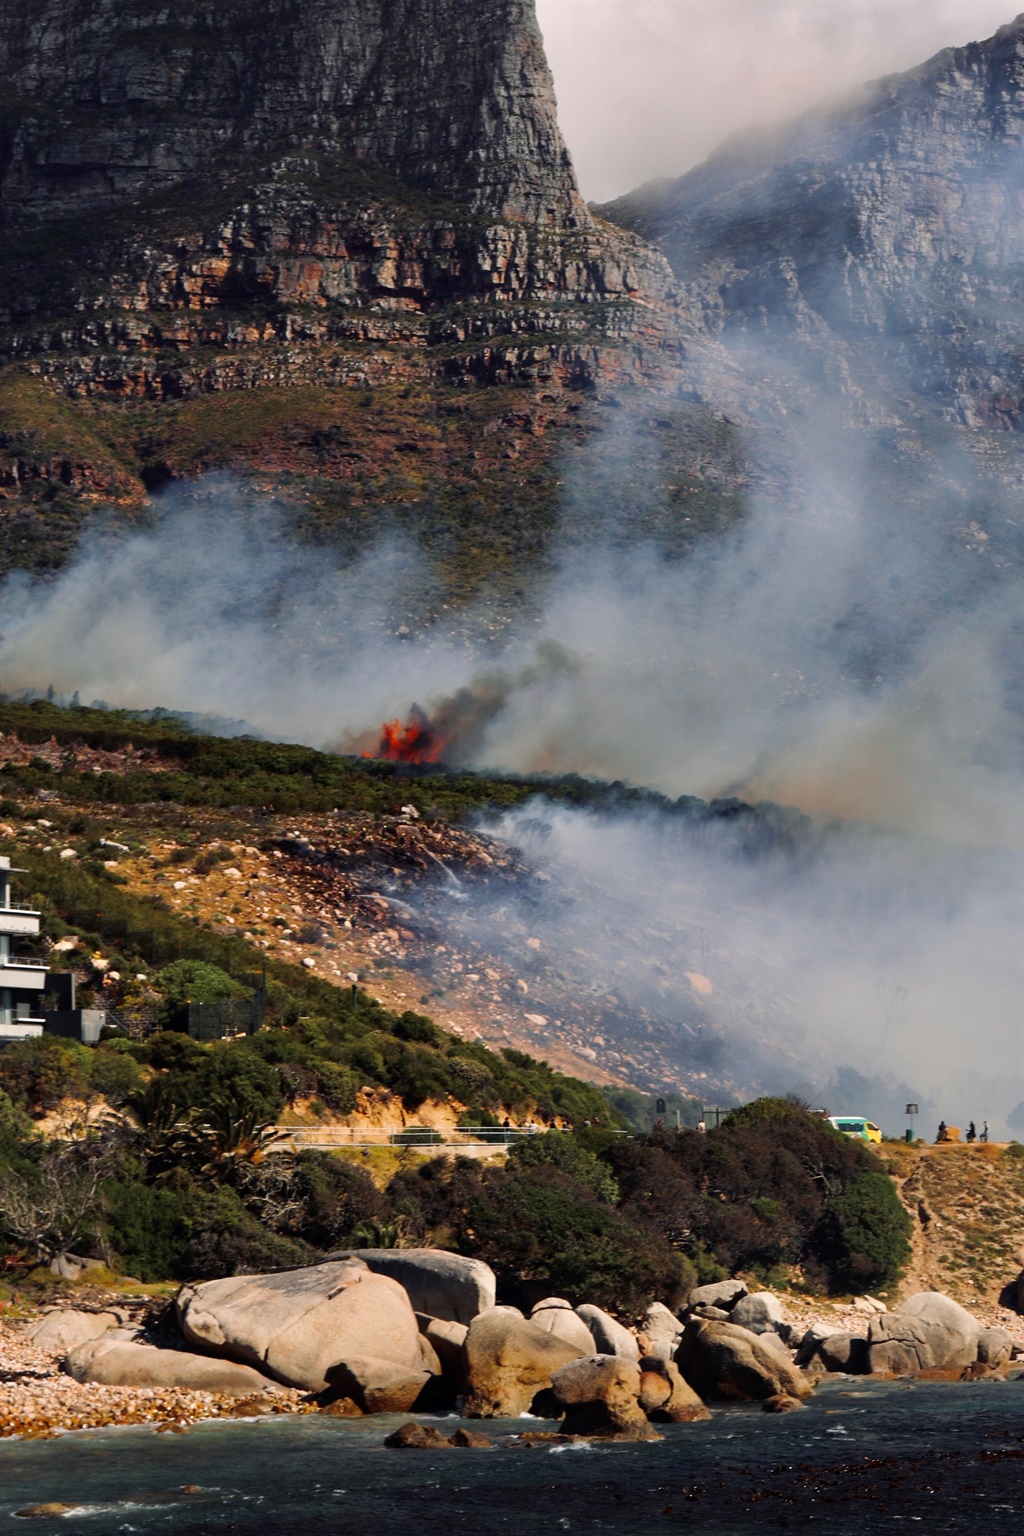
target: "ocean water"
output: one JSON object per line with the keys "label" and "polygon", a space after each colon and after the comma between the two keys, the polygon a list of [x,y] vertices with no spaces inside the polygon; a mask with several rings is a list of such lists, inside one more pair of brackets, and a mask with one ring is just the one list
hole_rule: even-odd
{"label": "ocean water", "polygon": [[[315,1417],[203,1424],[180,1436],[136,1428],[78,1433],[46,1442],[0,1441],[0,1531],[21,1529],[99,1536],[174,1532],[174,1536],[247,1536],[300,1533],[304,1536],[490,1536],[501,1531],[526,1536],[558,1536],[561,1532],[627,1536],[693,1531],[712,1536],[739,1533],[820,1530],[831,1536],[874,1536],[880,1532],[972,1533],[976,1536],[1020,1536],[1024,1529],[1024,1376],[1011,1381],[969,1384],[863,1383],[849,1377],[827,1382],[802,1412],[769,1416],[754,1406],[721,1409],[707,1424],[664,1426],[665,1440],[651,1445],[521,1448],[513,1439],[522,1429],[553,1426],[506,1420],[471,1424],[499,1442],[494,1450],[394,1451],[382,1443],[399,1418],[350,1420]],[[18,1519],[16,1510],[46,1500],[82,1506],[61,1518]],[[449,1433],[459,1420],[432,1420]]]}

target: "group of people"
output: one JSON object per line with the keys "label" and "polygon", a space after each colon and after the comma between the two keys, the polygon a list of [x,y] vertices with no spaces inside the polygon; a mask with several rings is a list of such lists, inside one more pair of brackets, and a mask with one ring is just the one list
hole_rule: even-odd
{"label": "group of people", "polygon": [[[979,1141],[985,1143],[989,1142],[989,1129],[987,1120],[983,1122],[983,1126],[980,1136],[976,1129],[975,1122],[971,1119],[965,1137],[965,1141],[970,1144]],[[941,1142],[948,1140],[948,1128],[944,1119],[939,1125],[936,1141]]]}

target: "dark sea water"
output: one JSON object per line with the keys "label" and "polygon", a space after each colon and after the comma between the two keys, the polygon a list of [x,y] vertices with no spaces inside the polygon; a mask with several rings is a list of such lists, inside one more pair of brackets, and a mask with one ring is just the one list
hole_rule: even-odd
{"label": "dark sea water", "polygon": [[[400,1419],[283,1418],[255,1423],[209,1423],[179,1436],[138,1429],[88,1432],[41,1442],[0,1442],[0,1530],[75,1533],[173,1533],[177,1536],[254,1536],[258,1533],[336,1536],[488,1536],[492,1533],[612,1533],[616,1536],[697,1531],[712,1536],[759,1532],[819,1530],[833,1536],[873,1536],[879,1532],[969,1532],[979,1536],[1021,1536],[1024,1531],[1024,1379],[972,1384],[862,1383],[846,1378],[826,1383],[803,1412],[769,1416],[753,1406],[718,1410],[709,1424],[669,1426],[657,1445],[518,1449],[513,1438],[521,1429],[552,1427],[520,1420],[471,1424],[500,1442],[495,1450],[401,1451],[383,1449],[383,1439]],[[15,1510],[43,1500],[85,1506],[59,1519],[18,1520]],[[448,1433],[458,1420],[434,1420]]]}

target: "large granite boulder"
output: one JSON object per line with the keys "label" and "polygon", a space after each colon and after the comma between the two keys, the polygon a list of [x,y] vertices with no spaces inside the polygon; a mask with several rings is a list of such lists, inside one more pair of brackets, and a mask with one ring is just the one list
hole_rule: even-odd
{"label": "large granite boulder", "polygon": [[801,1398],[811,1395],[811,1384],[799,1369],[755,1335],[736,1325],[693,1317],[686,1325],[677,1355],[677,1362],[686,1380],[702,1400],[760,1400],[780,1394]]}
{"label": "large granite boulder", "polygon": [[576,1313],[569,1302],[558,1298],[547,1298],[532,1309],[530,1320],[535,1326],[562,1339],[588,1354],[594,1351],[594,1339],[586,1324]]}
{"label": "large granite boulder", "polygon": [[586,1324],[598,1353],[616,1355],[624,1359],[639,1360],[640,1351],[636,1338],[620,1323],[599,1307],[585,1303],[576,1309],[577,1314]]}
{"label": "large granite boulder", "polygon": [[406,1290],[414,1311],[468,1326],[476,1315],[495,1306],[496,1277],[488,1265],[478,1260],[439,1250],[427,1249],[368,1249],[335,1255],[331,1258],[355,1258],[361,1260],[373,1273],[388,1276]]}
{"label": "large granite boulder", "polygon": [[958,1371],[977,1361],[980,1326],[975,1318],[951,1298],[936,1292],[925,1292],[908,1298],[892,1312],[878,1315],[869,1323],[868,1342],[869,1370],[874,1374],[903,1375],[926,1371]]}
{"label": "large granite boulder", "polygon": [[373,1357],[419,1372],[423,1367],[418,1324],[406,1290],[393,1279],[370,1271],[360,1260],[340,1260],[270,1275],[239,1276],[184,1286],[177,1298],[177,1315],[186,1340],[200,1349],[254,1366],[282,1383],[316,1392],[327,1386],[330,1370],[352,1358]]}
{"label": "large granite boulder", "polygon": [[71,1351],[63,1367],[76,1381],[122,1387],[186,1388],[243,1397],[265,1393],[271,1385],[263,1374],[245,1365],[184,1351],[157,1348],[136,1342],[134,1330],[113,1330],[96,1338],[84,1342]]}
{"label": "large granite boulder", "polygon": [[640,1403],[641,1375],[638,1363],[615,1356],[590,1354],[563,1366],[552,1374],[551,1385],[557,1407],[564,1415],[561,1433],[603,1437],[654,1438]]}
{"label": "large granite boulder", "polygon": [[730,1311],[729,1320],[734,1325],[743,1327],[757,1335],[771,1333],[780,1334],[786,1325],[782,1305],[778,1298],[770,1292],[764,1291],[745,1295],[738,1299]]}
{"label": "large granite boulder", "polygon": [[583,1354],[581,1349],[531,1323],[515,1308],[498,1306],[482,1313],[470,1324],[466,1339],[468,1371],[463,1410],[467,1417],[515,1417],[529,1410],[537,1394],[550,1386],[554,1372]]}
{"label": "large granite boulder", "polygon": [[112,1311],[90,1312],[67,1308],[60,1308],[48,1311],[28,1332],[28,1338],[39,1347],[58,1353],[66,1354],[81,1344],[97,1338],[109,1330],[120,1326],[122,1319]]}
{"label": "large granite boulder", "polygon": [[647,1340],[647,1353],[667,1361],[674,1358],[683,1330],[683,1325],[669,1308],[659,1302],[654,1302],[648,1308],[642,1321],[640,1330]]}
{"label": "large granite boulder", "polygon": [[742,1281],[735,1278],[695,1287],[688,1293],[687,1304],[692,1309],[708,1306],[728,1311],[743,1297],[748,1294],[748,1286]]}
{"label": "large granite boulder", "polygon": [[711,1413],[685,1379],[674,1361],[667,1361],[659,1356],[646,1356],[640,1361],[641,1383],[640,1402],[645,1411],[657,1421],[672,1422],[691,1422],[711,1419]]}

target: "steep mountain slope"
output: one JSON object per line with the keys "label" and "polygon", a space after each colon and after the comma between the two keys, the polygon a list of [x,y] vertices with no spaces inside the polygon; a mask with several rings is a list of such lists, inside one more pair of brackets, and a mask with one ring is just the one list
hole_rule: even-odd
{"label": "steep mountain slope", "polygon": [[[332,521],[365,521],[365,509],[427,500],[481,479],[475,458],[482,426],[504,439],[496,472],[500,498],[530,505],[553,500],[550,486],[524,486],[532,469],[544,474],[546,420],[534,429],[529,414],[541,395],[671,369],[680,347],[665,260],[636,238],[597,221],[583,205],[559,129],[532,0],[489,0],[471,9],[448,0],[192,3],[172,11],[149,0],[0,0],[0,481],[9,513],[8,559],[20,565],[59,564],[83,510],[99,502],[141,504],[148,487],[225,462],[268,471]],[[430,452],[459,411],[452,392],[469,383],[523,384],[533,391],[523,421],[507,422],[512,401],[495,395],[470,443]],[[368,437],[332,392],[399,387],[375,400]],[[186,403],[216,395],[198,427]]]}
{"label": "steep mountain slope", "polygon": [[916,70],[875,82],[839,106],[817,110],[777,129],[737,136],[701,166],[675,181],[651,183],[600,211],[658,244],[702,305],[709,329],[732,342],[785,348],[857,404],[852,418],[886,425],[908,421],[915,407],[936,411],[948,421],[978,427],[1019,427],[1024,406],[1020,366],[1020,312],[1024,227],[1024,181],[1021,162],[1024,25],[1023,14],[986,42],[946,50]]}

